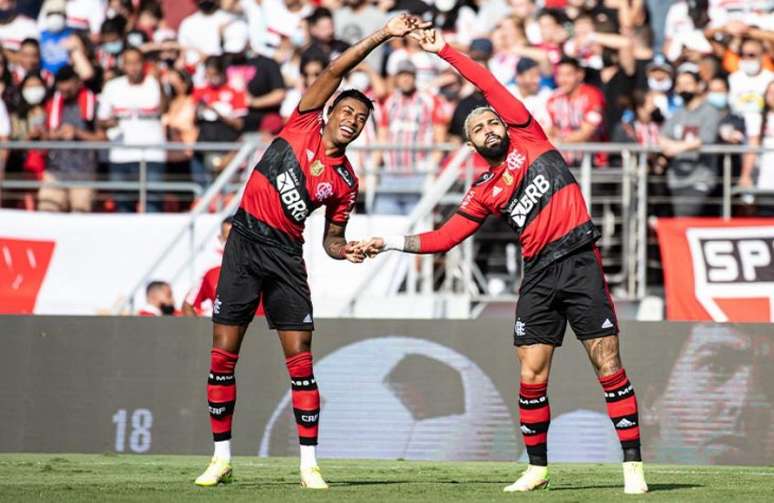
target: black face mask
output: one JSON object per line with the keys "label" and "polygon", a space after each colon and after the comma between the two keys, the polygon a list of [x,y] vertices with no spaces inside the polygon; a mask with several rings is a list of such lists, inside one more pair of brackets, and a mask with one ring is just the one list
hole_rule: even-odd
{"label": "black face mask", "polygon": [[175,309],[174,305],[168,304],[162,304],[159,308],[163,315],[173,315],[175,311]]}
{"label": "black face mask", "polygon": [[683,101],[683,105],[686,106],[696,97],[696,93],[692,92],[680,92],[679,95]]}
{"label": "black face mask", "polygon": [[209,14],[217,10],[217,2],[210,0],[206,0],[198,2],[198,6],[201,11],[207,14]]}
{"label": "black face mask", "polygon": [[494,160],[499,159],[505,155],[510,147],[510,141],[507,132],[502,140],[497,146],[493,147],[488,147],[484,146],[480,147],[476,146],[477,152],[486,159],[490,160]]}
{"label": "black face mask", "polygon": [[440,89],[440,94],[445,98],[450,101],[451,101],[457,98],[460,90],[455,86],[445,86]]}
{"label": "black face mask", "polygon": [[655,123],[659,124],[663,123],[665,119],[660,109],[656,108],[651,112],[650,116],[651,120]]}

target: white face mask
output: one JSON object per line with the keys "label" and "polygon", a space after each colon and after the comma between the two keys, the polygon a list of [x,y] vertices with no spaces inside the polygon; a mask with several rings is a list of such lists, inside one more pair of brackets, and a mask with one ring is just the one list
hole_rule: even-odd
{"label": "white face mask", "polygon": [[759,73],[761,68],[761,64],[759,60],[750,60],[744,59],[740,61],[739,67],[742,71],[749,76],[754,76]]}
{"label": "white face mask", "polygon": [[51,14],[47,16],[45,24],[48,31],[56,33],[61,31],[65,28],[66,24],[66,19],[64,15],[58,13],[56,14]]}
{"label": "white face mask", "polygon": [[367,74],[363,72],[355,72],[350,75],[348,81],[350,87],[359,91],[364,92],[370,87],[370,80]]}
{"label": "white face mask", "polygon": [[22,95],[26,102],[32,105],[36,105],[40,104],[43,100],[45,96],[46,92],[45,88],[41,86],[35,86],[33,87],[28,87],[22,90]]}
{"label": "white face mask", "polygon": [[658,92],[666,93],[671,89],[672,85],[672,80],[668,78],[663,80],[657,80],[653,78],[648,78],[648,85],[651,90]]}

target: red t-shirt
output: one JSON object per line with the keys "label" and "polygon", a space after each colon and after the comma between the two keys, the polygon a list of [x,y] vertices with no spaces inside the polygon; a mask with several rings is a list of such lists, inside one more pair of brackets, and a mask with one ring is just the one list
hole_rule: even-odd
{"label": "red t-shirt", "polygon": [[235,228],[260,240],[269,240],[299,250],[303,242],[303,233],[306,217],[323,204],[326,208],[326,218],[331,222],[342,225],[346,224],[356,201],[358,190],[358,180],[346,156],[330,157],[325,153],[325,146],[322,139],[322,109],[300,113],[297,109],[290,117],[285,126],[263,155],[251,174],[235,219]]}
{"label": "red t-shirt", "polygon": [[[184,301],[193,307],[197,314],[211,316],[216,294],[218,282],[221,270],[221,266],[217,266],[208,270],[203,276],[198,286],[189,291]],[[261,302],[256,311],[256,315],[260,316],[264,315],[263,303]]]}

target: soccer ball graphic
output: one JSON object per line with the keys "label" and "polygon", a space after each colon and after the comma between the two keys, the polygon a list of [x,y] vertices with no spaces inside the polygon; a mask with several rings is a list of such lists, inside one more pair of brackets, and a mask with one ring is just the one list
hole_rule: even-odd
{"label": "soccer ball graphic", "polygon": [[[520,450],[513,418],[494,385],[481,369],[467,357],[439,344],[415,338],[389,336],[358,342],[341,348],[315,363],[315,374],[320,384],[321,407],[318,454],[326,458],[369,458],[443,460],[511,460]],[[289,390],[276,408],[267,425],[259,449],[259,456],[297,454],[297,437]]]}

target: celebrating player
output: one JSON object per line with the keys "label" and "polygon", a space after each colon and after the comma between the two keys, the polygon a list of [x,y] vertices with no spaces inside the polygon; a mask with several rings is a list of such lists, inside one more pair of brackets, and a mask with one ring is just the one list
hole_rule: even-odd
{"label": "celebrating player", "polygon": [[579,187],[564,161],[522,103],[514,97],[484,68],[446,44],[438,30],[420,30],[412,34],[426,51],[437,53],[480,89],[492,107],[477,108],[467,116],[464,127],[468,142],[488,163],[491,168],[473,184],[454,215],[439,230],[418,235],[375,238],[360,245],[370,255],[389,249],[415,253],[437,253],[447,251],[475,232],[488,215],[495,214],[505,219],[519,237],[525,264],[525,274],[516,311],[514,339],[521,372],[519,403],[521,429],[529,458],[529,467],[515,483],[505,488],[506,492],[527,491],[549,487],[546,443],[550,417],[547,386],[554,349],[562,344],[567,321],[586,349],[603,388],[609,414],[622,445],[625,494],[639,494],[647,491],[641,459],[638,411],[636,397],[620,361],[617,319],[595,243],[599,235],[591,220]]}
{"label": "celebrating player", "polygon": [[249,180],[225,248],[213,311],[213,346],[207,392],[215,450],[208,469],[194,481],[197,485],[210,486],[231,480],[230,448],[231,428],[236,396],[234,371],[243,337],[262,298],[268,326],[278,331],[290,377],[292,398],[300,444],[301,486],[316,489],[328,488],[317,466],[315,451],[317,442],[320,399],[312,365],[311,344],[313,326],[313,311],[302,252],[304,222],[312,211],[322,205],[327,206],[323,247],[332,258],[358,263],[364,259],[364,252],[345,241],[345,228],[357,195],[358,181],[345,155],[346,147],[359,136],[373,107],[372,102],[360,92],[352,90],[340,92],[328,109],[328,122],[323,124],[323,108],[339,86],[343,77],[381,43],[427,25],[416,17],[403,14],[389,20],[385,26],[347,50],[327,67],[303,96],[296,110],[255,167]]}

